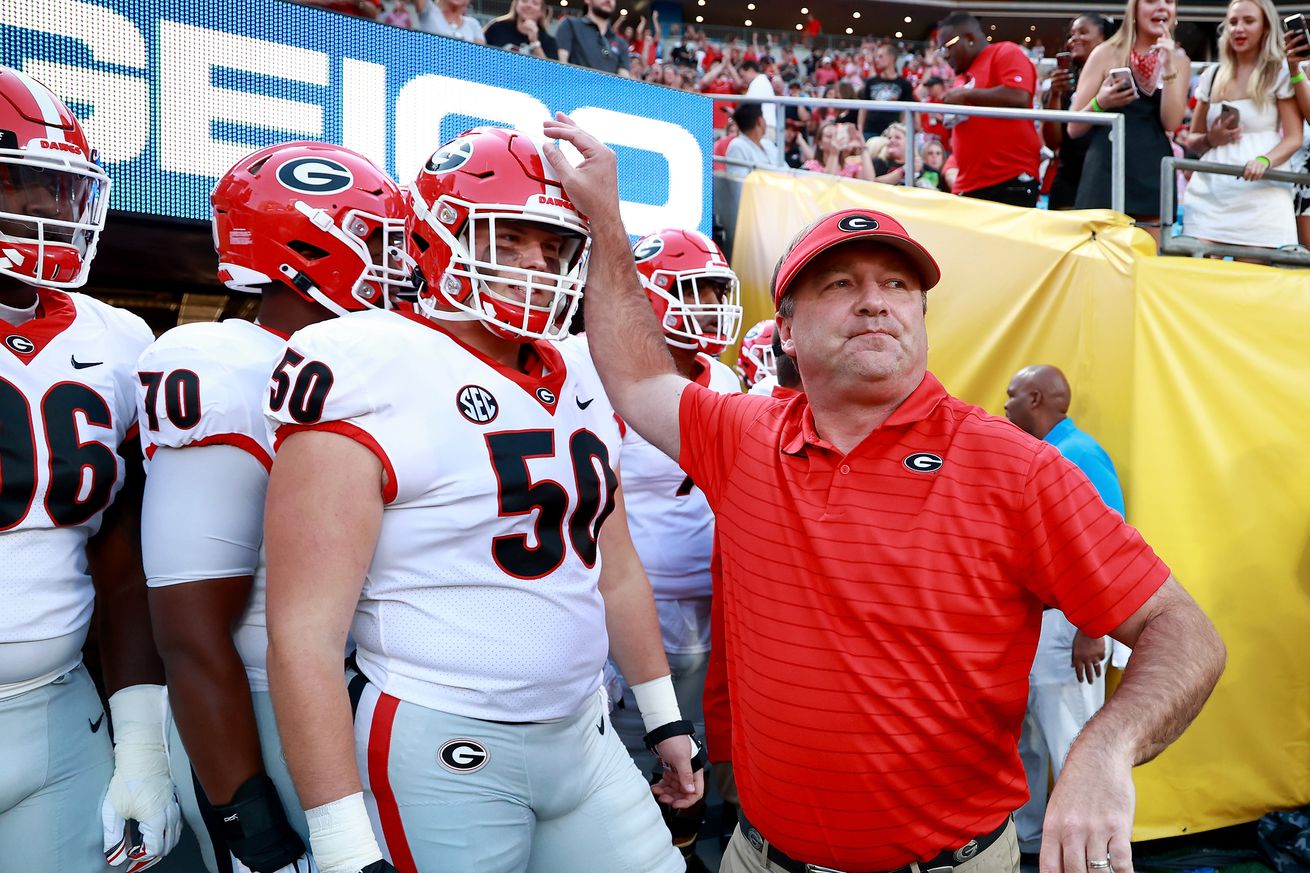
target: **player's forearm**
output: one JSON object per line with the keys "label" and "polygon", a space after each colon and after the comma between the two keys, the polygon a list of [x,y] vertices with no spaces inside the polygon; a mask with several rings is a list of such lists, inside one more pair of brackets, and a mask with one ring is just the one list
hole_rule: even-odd
{"label": "player's forearm", "polygon": [[167,674],[171,710],[192,765],[208,799],[215,804],[228,804],[239,786],[264,770],[258,732],[246,670],[232,640],[230,615],[213,608],[212,598],[195,598],[196,586],[213,586],[228,583],[245,583],[234,599],[247,600],[251,579],[200,581],[150,590],[150,604],[156,630],[156,640]]}
{"label": "player's forearm", "polygon": [[1133,766],[1149,761],[1175,740],[1196,717],[1223,672],[1227,652],[1217,630],[1197,605],[1183,594],[1181,598],[1173,598],[1146,622],[1133,645],[1133,657],[1116,692],[1082,732],[1069,754],[1103,754],[1114,748]]}
{"label": "player's forearm", "polygon": [[362,791],[355,763],[353,720],[342,667],[340,649],[330,651],[312,644],[277,644],[271,634],[268,656],[270,690],[287,763],[303,808],[310,809]]}
{"label": "player's forearm", "polygon": [[626,510],[622,488],[615,493],[616,507],[601,532],[600,543],[602,565],[598,585],[605,603],[607,628],[612,656],[630,686],[668,675],[670,671],[663,648],[662,637],[651,585],[632,542],[626,519]]}

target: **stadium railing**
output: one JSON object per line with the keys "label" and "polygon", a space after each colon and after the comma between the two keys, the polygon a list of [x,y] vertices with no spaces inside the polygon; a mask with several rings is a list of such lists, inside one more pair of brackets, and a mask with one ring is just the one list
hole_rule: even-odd
{"label": "stadium railing", "polygon": [[[787,106],[824,107],[906,113],[906,144],[914,144],[916,128],[915,117],[922,114],[1000,118],[1037,121],[1075,122],[1110,127],[1112,181],[1111,188],[1111,208],[1122,213],[1125,204],[1124,185],[1124,165],[1125,157],[1123,116],[1118,113],[1077,112],[1057,110],[1017,109],[949,104],[804,97],[759,97],[743,95],[703,95],[717,102],[742,103],[746,102],[769,103]],[[908,169],[903,184],[913,188],[917,175],[917,162],[912,148],[907,148],[906,161]],[[785,125],[777,127],[778,144],[781,152],[785,141]]]}
{"label": "stadium railing", "polygon": [[[1244,166],[1170,157],[1161,160],[1161,253],[1167,255],[1193,257],[1230,257],[1282,266],[1310,267],[1310,251],[1298,246],[1294,249],[1275,249],[1211,242],[1184,235],[1173,236],[1172,229],[1176,216],[1176,173],[1182,171],[1198,172],[1241,177]],[[1262,175],[1264,180],[1300,185],[1310,185],[1310,173],[1297,173],[1269,169]]]}

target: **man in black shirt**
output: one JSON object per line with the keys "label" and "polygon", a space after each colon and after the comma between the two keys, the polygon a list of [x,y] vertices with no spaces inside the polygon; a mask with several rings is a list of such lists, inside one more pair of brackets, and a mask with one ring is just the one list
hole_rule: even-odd
{"label": "man in black shirt", "polygon": [[[912,85],[897,73],[894,51],[890,45],[882,44],[875,51],[874,57],[875,75],[866,80],[860,99],[913,102],[914,98]],[[878,111],[861,109],[858,113],[857,126],[861,129],[866,140],[882,133],[889,124],[900,120],[902,113],[891,111]]]}
{"label": "man in black shirt", "polygon": [[561,21],[556,33],[559,61],[619,75],[630,78],[628,45],[622,37],[613,31],[610,21],[614,13],[615,0],[586,0],[587,15],[579,18],[570,17]]}

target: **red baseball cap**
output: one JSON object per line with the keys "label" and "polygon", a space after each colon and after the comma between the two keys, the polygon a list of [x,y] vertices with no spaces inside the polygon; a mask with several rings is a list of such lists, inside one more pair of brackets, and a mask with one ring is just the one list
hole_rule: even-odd
{"label": "red baseball cap", "polygon": [[867,209],[851,208],[833,212],[813,224],[785,256],[776,273],[773,291],[775,307],[779,305],[790,284],[807,264],[820,254],[833,247],[857,240],[871,239],[899,250],[909,259],[920,275],[925,292],[940,282],[941,274],[939,266],[923,245],[912,238],[900,223],[887,214]]}

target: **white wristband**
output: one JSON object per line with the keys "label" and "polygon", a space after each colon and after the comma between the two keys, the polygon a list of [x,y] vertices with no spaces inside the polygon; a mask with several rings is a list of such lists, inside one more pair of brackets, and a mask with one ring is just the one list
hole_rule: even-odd
{"label": "white wristband", "polygon": [[372,827],[363,799],[363,793],[359,792],[304,811],[310,834],[311,852],[320,873],[356,873],[364,867],[384,858],[373,832]]}
{"label": "white wristband", "polygon": [[665,725],[682,719],[671,677],[667,675],[631,687],[647,733]]}

